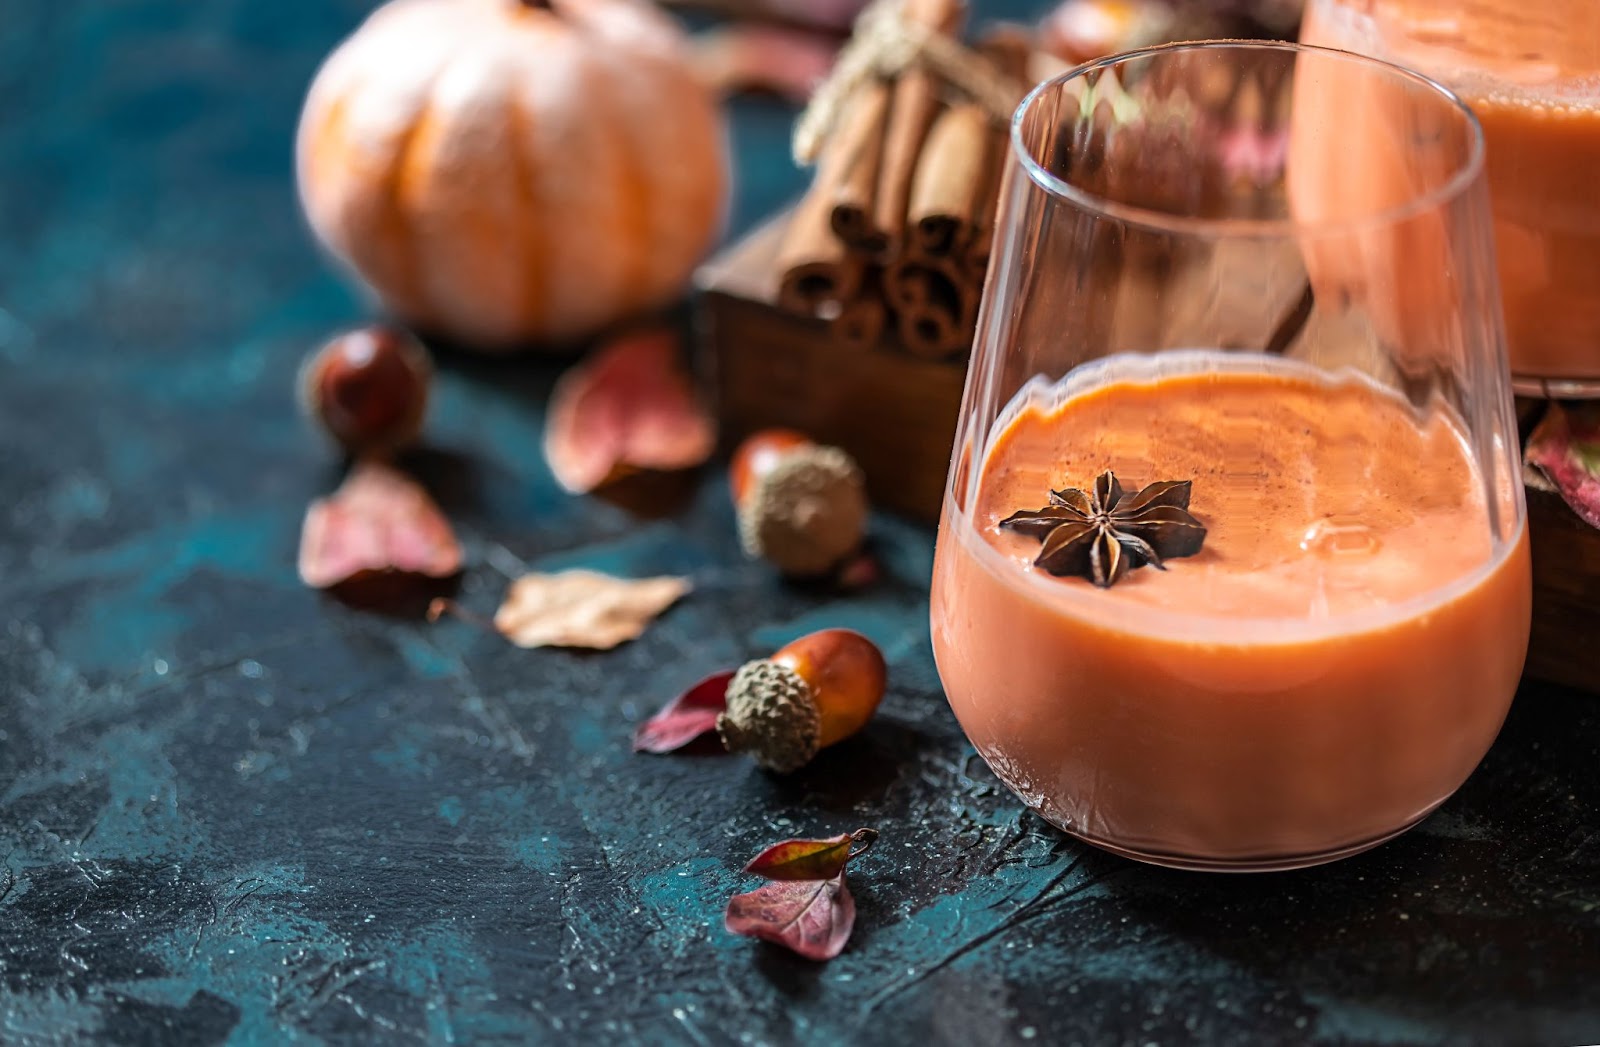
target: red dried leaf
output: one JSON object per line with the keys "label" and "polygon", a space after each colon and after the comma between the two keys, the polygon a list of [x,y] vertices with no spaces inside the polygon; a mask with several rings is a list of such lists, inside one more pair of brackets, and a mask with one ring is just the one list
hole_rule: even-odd
{"label": "red dried leaf", "polygon": [[1530,438],[1525,453],[1525,462],[1536,469],[1554,485],[1562,497],[1578,516],[1593,527],[1600,528],[1600,405],[1566,406],[1553,402]]}
{"label": "red dried leaf", "polygon": [[373,460],[359,460],[335,494],[312,502],[304,520],[298,562],[301,581],[314,588],[327,589],[369,574],[391,573],[441,579],[455,575],[462,567],[462,551],[447,520],[423,488],[392,466]]}
{"label": "red dried leaf", "polygon": [[875,829],[864,828],[832,838],[786,840],[764,850],[746,866],[745,871],[767,877],[771,882],[755,890],[732,898],[727,907],[724,924],[730,932],[780,944],[809,959],[826,960],[838,955],[850,936],[855,915],[854,903],[845,884],[845,868],[850,861],[871,848],[879,835]]}
{"label": "red dried leaf", "polygon": [[664,332],[631,335],[608,345],[564,374],[553,390],[544,433],[544,452],[556,480],[571,493],[585,493],[632,469],[677,470],[701,464],[710,456],[716,440],[712,421],[694,395],[688,379],[679,366],[677,340]]}
{"label": "red dried leaf", "polygon": [[724,926],[733,933],[781,945],[806,958],[819,961],[831,959],[842,951],[851,933],[855,916],[855,906],[841,873],[827,880],[791,880],[770,882],[753,891],[735,896],[728,902]]}
{"label": "red dried leaf", "polygon": [[675,751],[715,729],[718,716],[726,709],[726,690],[735,672],[729,670],[712,675],[696,684],[667,705],[637,729],[633,741],[633,751],[659,754]]}

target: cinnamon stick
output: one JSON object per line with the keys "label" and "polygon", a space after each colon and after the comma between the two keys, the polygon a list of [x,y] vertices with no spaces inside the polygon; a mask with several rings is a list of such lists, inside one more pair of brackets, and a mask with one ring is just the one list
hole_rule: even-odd
{"label": "cinnamon stick", "polygon": [[832,231],[830,219],[831,201],[814,185],[792,213],[775,263],[780,276],[777,305],[788,311],[805,315],[820,315],[857,296],[863,267],[847,253],[845,245]]}
{"label": "cinnamon stick", "polygon": [[952,357],[961,347],[961,339],[956,318],[947,310],[929,304],[916,310],[898,314],[898,336],[901,343],[912,354],[925,359],[940,360]]}
{"label": "cinnamon stick", "polygon": [[899,338],[903,346],[914,355],[930,359],[946,359],[970,347],[971,329],[966,325],[963,289],[972,286],[954,262],[948,259],[908,259],[896,263],[883,277],[890,299],[895,305]]}
{"label": "cinnamon stick", "polygon": [[831,333],[840,344],[851,350],[863,351],[876,347],[880,342],[889,317],[889,312],[880,292],[874,288],[864,288],[861,295],[844,306],[839,315],[831,324]]}
{"label": "cinnamon stick", "polygon": [[[933,72],[914,66],[897,76],[891,95],[873,214],[874,225],[885,233],[889,252],[894,255],[901,250],[913,175],[929,128],[939,109],[943,83]],[[907,19],[942,33],[955,34],[964,16],[964,6],[956,0],[905,0],[904,12]]]}
{"label": "cinnamon stick", "polygon": [[875,223],[874,204],[883,152],[891,89],[888,83],[879,81],[862,88],[851,102],[834,136],[829,140],[819,166],[818,178],[828,175],[834,183],[825,188],[833,200],[830,217],[832,230],[848,247],[871,254],[881,253],[888,246],[888,235]]}
{"label": "cinnamon stick", "polygon": [[936,258],[948,257],[965,248],[978,221],[992,137],[988,114],[977,104],[967,103],[946,107],[934,120],[921,151],[910,191],[907,216],[906,247],[911,254]]}

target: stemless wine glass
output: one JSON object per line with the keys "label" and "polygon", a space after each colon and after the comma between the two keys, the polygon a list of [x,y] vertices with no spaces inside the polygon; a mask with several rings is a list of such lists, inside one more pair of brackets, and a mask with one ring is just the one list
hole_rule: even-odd
{"label": "stemless wine glass", "polygon": [[1596,174],[1600,169],[1600,5],[1593,0],[1471,0],[1310,0],[1305,7],[1301,39],[1397,61],[1440,78],[1466,99],[1484,127],[1501,292],[1514,388],[1534,396],[1600,398],[1600,193],[1596,193]]}
{"label": "stemless wine glass", "polygon": [[961,726],[998,776],[1042,816],[1081,839],[1132,857],[1180,867],[1252,871],[1314,864],[1367,849],[1416,824],[1461,785],[1498,733],[1518,682],[1527,646],[1532,585],[1479,126],[1454,94],[1424,77],[1370,58],[1290,43],[1176,44],[1104,59],[1038,87],[1016,113],[995,246],[947,487],[931,594],[932,639],[941,677]]}

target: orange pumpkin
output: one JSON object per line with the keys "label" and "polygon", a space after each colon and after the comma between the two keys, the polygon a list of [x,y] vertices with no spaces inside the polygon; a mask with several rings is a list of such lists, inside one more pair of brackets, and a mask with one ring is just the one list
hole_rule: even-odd
{"label": "orange pumpkin", "polygon": [[679,294],[720,228],[727,185],[725,137],[717,104],[689,66],[686,42],[668,17],[640,0],[391,0],[330,56],[315,78],[301,120],[297,150],[299,190],[309,222],[323,243],[362,277],[398,316],[417,326],[490,350],[574,339],[632,313],[661,305]]}

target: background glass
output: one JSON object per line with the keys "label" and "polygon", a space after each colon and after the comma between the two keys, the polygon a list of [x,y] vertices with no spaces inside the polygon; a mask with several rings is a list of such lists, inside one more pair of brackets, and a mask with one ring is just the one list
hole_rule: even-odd
{"label": "background glass", "polygon": [[[1258,869],[1310,864],[1367,848],[1417,822],[1460,785],[1500,729],[1526,652],[1530,593],[1516,437],[1497,296],[1481,134],[1469,111],[1438,84],[1381,62],[1292,44],[1177,44],[1104,60],[1037,88],[1018,112],[988,285],[953,455],[934,573],[931,626],[941,677],[962,727],[999,776],[1046,819],[1092,842],[1145,860],[1203,868]],[[1099,469],[1116,467],[1127,487],[1180,476],[1149,475],[1150,463],[1197,453],[1207,447],[1193,507],[1212,531],[1206,552],[1107,591],[1047,576],[1009,552],[997,519],[1044,503],[1046,482],[1085,488]],[[1314,421],[1281,422],[1282,396],[1184,430],[1151,398],[1140,454],[1076,433],[1036,460],[990,459],[1026,444],[1003,436],[1120,374],[1146,383],[1177,375],[1277,375],[1312,391]],[[1442,461],[1396,461],[1397,445],[1368,431],[1362,403],[1378,403],[1405,433],[1440,432],[1477,511],[1446,536],[1393,535],[1352,511],[1416,523],[1444,493]],[[1238,581],[1195,582],[1230,571],[1229,514],[1261,506],[1300,540],[1287,557],[1252,565],[1262,613],[1240,605]],[[1441,556],[1481,548],[1456,571],[1408,579],[1417,540]],[[996,504],[996,494],[1032,468],[1041,482],[1033,504]],[[1314,579],[1302,606],[1273,582],[1278,576]],[[1285,458],[1277,444],[1307,448],[1308,459]]]}
{"label": "background glass", "polygon": [[1309,43],[1342,48],[1405,64],[1441,80],[1463,96],[1482,122],[1487,146],[1487,168],[1511,365],[1518,390],[1540,396],[1600,396],[1600,194],[1595,180],[1600,169],[1600,4],[1592,0],[1471,0],[1311,0],[1306,9],[1301,38]]}

